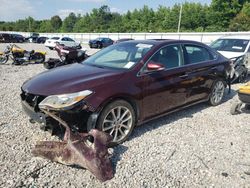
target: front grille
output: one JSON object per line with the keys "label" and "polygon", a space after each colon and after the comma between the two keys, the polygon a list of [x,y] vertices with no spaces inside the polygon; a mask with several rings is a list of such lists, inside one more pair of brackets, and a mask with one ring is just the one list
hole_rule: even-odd
{"label": "front grille", "polygon": [[25,101],[30,107],[34,108],[35,112],[38,112],[39,110],[38,105],[45,97],[46,96],[42,96],[30,94],[26,92],[22,91],[21,96],[20,94],[22,101]]}

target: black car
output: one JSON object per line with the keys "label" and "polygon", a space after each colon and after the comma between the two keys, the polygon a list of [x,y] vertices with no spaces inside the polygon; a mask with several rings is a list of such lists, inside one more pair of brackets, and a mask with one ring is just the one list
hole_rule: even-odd
{"label": "black car", "polygon": [[19,34],[11,34],[12,41],[18,43],[23,43],[25,41],[25,37]]}
{"label": "black car", "polygon": [[101,48],[109,46],[113,44],[114,42],[112,39],[108,38],[96,38],[98,39],[90,40],[89,43],[90,48]]}
{"label": "black car", "polygon": [[39,34],[37,33],[31,33],[30,37],[25,38],[26,41],[32,42],[36,42],[39,36]]}
{"label": "black car", "polygon": [[11,35],[7,33],[0,33],[0,43],[7,43],[14,42],[11,40],[13,40]]}
{"label": "black car", "polygon": [[38,37],[36,41],[36,43],[39,43],[44,44],[45,43],[47,39],[50,39],[47,37]]}

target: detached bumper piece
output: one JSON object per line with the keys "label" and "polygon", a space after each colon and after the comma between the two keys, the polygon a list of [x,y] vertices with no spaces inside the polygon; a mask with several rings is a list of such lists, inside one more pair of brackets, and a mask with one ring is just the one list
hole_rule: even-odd
{"label": "detached bumper piece", "polygon": [[109,158],[111,154],[109,154],[107,146],[112,140],[111,136],[103,132],[93,129],[88,133],[73,133],[68,125],[61,119],[54,114],[48,111],[43,110],[45,114],[46,114],[56,120],[65,127],[66,131],[62,142],[50,141],[42,141],[38,142],[32,152],[34,156],[38,156],[49,159],[49,160],[67,165],[76,165],[87,169],[93,174],[102,182],[109,180],[114,176],[111,162]]}

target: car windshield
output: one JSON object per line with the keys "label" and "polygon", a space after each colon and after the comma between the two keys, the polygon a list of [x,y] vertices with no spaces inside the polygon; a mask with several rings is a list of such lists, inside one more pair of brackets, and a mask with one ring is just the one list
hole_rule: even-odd
{"label": "car windshield", "polygon": [[131,68],[143,58],[144,56],[153,46],[152,44],[143,43],[139,43],[133,42],[135,43],[122,43],[115,45],[110,46],[102,50],[90,57],[86,60],[83,63],[94,66],[112,68],[125,69],[129,69]]}
{"label": "car windshield", "polygon": [[243,39],[219,39],[217,40],[211,44],[211,47],[216,50],[221,51],[238,52],[244,52],[249,42],[249,40]]}
{"label": "car windshield", "polygon": [[55,40],[59,40],[61,38],[57,37],[52,37],[51,39]]}

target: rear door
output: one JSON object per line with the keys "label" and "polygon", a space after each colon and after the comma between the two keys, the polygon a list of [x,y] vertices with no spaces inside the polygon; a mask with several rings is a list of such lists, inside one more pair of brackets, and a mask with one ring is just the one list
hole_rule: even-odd
{"label": "rear door", "polygon": [[223,68],[223,65],[218,64],[216,60],[217,59],[217,55],[212,53],[206,48],[205,47],[194,44],[184,44],[183,47],[184,55],[185,59],[184,63],[184,67],[188,67],[189,71],[188,76],[189,77],[186,90],[187,91],[186,102],[187,103],[192,103],[200,100],[205,99],[209,96],[210,90],[213,83],[213,82],[217,77],[216,72],[222,68]]}

